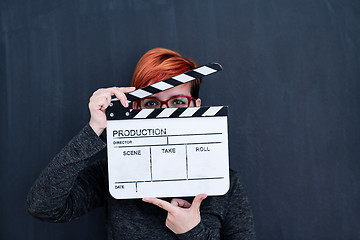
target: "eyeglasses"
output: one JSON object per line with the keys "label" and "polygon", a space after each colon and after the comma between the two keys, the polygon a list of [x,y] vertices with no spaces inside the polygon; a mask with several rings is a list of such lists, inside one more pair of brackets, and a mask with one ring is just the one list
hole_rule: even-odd
{"label": "eyeglasses", "polygon": [[140,108],[143,109],[149,109],[160,108],[164,104],[169,108],[180,108],[189,107],[191,100],[196,100],[196,98],[188,96],[182,95],[178,95],[172,97],[165,101],[162,101],[158,99],[153,97],[149,97],[139,100],[136,101]]}

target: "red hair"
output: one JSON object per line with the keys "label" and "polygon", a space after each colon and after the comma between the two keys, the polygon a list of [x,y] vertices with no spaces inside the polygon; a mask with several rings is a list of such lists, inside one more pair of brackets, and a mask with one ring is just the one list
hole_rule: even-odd
{"label": "red hair", "polygon": [[[152,84],[166,79],[188,71],[195,68],[199,66],[196,62],[187,58],[183,57],[178,53],[174,51],[168,49],[162,48],[154,48],[145,53],[141,58],[137,64],[133,75],[131,85],[137,89],[145,87]],[[192,80],[191,94],[193,97],[198,98],[201,79]]]}

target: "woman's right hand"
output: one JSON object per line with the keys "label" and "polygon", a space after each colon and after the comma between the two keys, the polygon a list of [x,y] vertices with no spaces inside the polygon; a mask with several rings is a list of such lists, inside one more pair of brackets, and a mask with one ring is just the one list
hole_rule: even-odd
{"label": "woman's right hand", "polygon": [[91,116],[89,124],[90,126],[99,137],[106,127],[107,120],[105,113],[106,108],[110,105],[111,101],[111,96],[115,95],[119,99],[121,103],[124,107],[128,107],[128,103],[125,94],[134,91],[136,87],[114,87],[110,88],[105,88],[99,89],[93,93],[90,99],[89,104],[89,108]]}

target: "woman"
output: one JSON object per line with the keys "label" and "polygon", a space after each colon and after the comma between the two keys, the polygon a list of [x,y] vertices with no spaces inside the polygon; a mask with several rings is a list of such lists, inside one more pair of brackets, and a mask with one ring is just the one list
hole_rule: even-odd
{"label": "woman", "polygon": [[[204,194],[197,195],[194,199],[188,198],[159,199],[155,198],[120,200],[112,198],[108,191],[107,163],[106,159],[89,164],[89,158],[105,148],[106,144],[100,136],[106,127],[106,120],[105,111],[114,95],[119,99],[124,107],[129,107],[125,94],[134,90],[177,75],[198,67],[196,63],[171,50],[161,48],[157,48],[149,51],[141,58],[135,69],[132,81],[132,87],[99,89],[90,97],[89,108],[91,117],[89,122],[78,135],[73,138],[50,163],[41,174],[29,192],[27,204],[30,215],[51,222],[66,222],[78,217],[96,207],[105,206],[108,239],[251,239],[255,238],[252,213],[244,189],[234,171],[230,170],[230,190],[223,196],[208,197]],[[179,107],[187,107],[200,106],[201,102],[198,96],[201,79],[197,79],[193,81],[153,95],[134,103],[134,108],[163,108],[175,105]]]}

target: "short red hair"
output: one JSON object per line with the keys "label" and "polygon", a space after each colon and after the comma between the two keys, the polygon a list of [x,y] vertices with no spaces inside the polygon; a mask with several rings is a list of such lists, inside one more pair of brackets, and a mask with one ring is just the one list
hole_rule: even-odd
{"label": "short red hair", "polygon": [[[183,57],[178,53],[174,51],[168,49],[162,48],[154,48],[145,53],[141,58],[137,64],[133,75],[131,85],[137,89],[145,87],[152,84],[166,79],[188,71],[195,68],[199,66],[196,62],[187,58]],[[201,79],[192,80],[191,94],[193,97],[198,98]]]}

